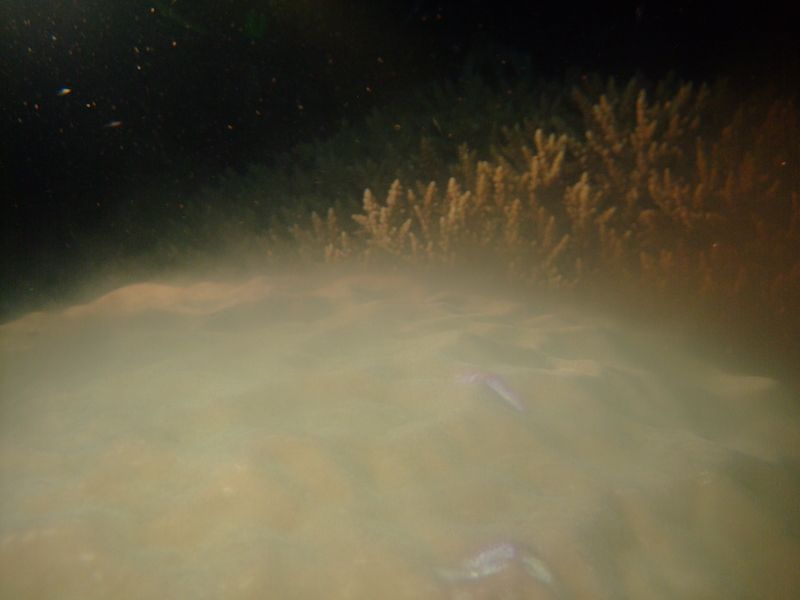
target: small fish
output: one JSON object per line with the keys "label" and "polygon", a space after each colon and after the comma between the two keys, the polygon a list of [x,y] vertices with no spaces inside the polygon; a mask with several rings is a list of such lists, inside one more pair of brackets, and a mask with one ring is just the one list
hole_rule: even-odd
{"label": "small fish", "polygon": [[122,126],[123,122],[118,120],[112,120],[104,125],[103,127],[106,128],[118,128]]}
{"label": "small fish", "polygon": [[521,412],[525,411],[525,407],[519,395],[498,375],[493,373],[475,370],[470,370],[459,375],[456,379],[459,383],[464,383],[475,384],[480,383],[487,386],[517,411]]}
{"label": "small fish", "polygon": [[534,578],[543,583],[550,585],[554,584],[554,577],[545,563],[540,559],[532,555],[524,555],[521,559],[524,568],[529,575]]}
{"label": "small fish", "polygon": [[468,584],[504,571],[516,563],[521,565],[527,575],[536,580],[551,587],[555,587],[556,583],[553,575],[547,565],[530,551],[525,545],[521,546],[510,542],[502,542],[491,545],[477,554],[463,561],[456,568],[437,569],[438,577],[451,584]]}
{"label": "small fish", "polygon": [[56,93],[57,96],[61,97],[66,96],[72,93],[73,89],[66,87],[61,87]]}
{"label": "small fish", "polygon": [[462,562],[456,569],[437,569],[438,574],[441,578],[449,582],[455,582],[472,581],[489,576],[504,570],[517,558],[517,550],[511,543],[502,543],[491,546],[472,557]]}

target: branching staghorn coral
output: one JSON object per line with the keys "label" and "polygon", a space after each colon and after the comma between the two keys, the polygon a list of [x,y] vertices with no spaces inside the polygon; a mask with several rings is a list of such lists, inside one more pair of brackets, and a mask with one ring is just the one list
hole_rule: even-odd
{"label": "branching staghorn coral", "polygon": [[[736,102],[719,86],[713,87],[665,82],[650,90],[634,79],[621,90],[611,81],[600,93],[574,90],[574,105],[583,117],[586,129],[582,137],[566,131],[546,133],[531,116],[496,132],[484,159],[465,144],[459,144],[444,187],[421,176],[404,183],[394,178],[384,202],[365,192],[361,212],[339,222],[331,211],[325,229],[316,215],[312,220],[313,236],[304,238],[297,228],[297,238],[315,244],[317,256],[373,261],[384,260],[469,268],[482,263],[505,271],[509,278],[551,288],[589,291],[599,285],[623,298],[633,289],[657,303],[713,314],[721,327],[745,319],[754,327],[800,335],[800,318],[795,313],[800,303],[800,145],[800,125],[794,100],[770,97]],[[428,165],[422,172],[445,171]]]}

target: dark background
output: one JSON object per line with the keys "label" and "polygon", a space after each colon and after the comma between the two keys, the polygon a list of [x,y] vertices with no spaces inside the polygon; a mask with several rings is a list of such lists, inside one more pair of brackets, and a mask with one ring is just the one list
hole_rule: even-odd
{"label": "dark background", "polygon": [[791,91],[797,86],[799,49],[797,12],[765,3],[653,2],[591,3],[458,0],[392,2],[376,0],[90,0],[55,1],[3,0],[0,11],[0,192],[4,261],[2,286],[6,290],[44,254],[49,257],[70,245],[63,228],[97,227],[118,202],[159,189],[189,195],[210,184],[225,170],[241,171],[250,163],[266,163],[298,142],[328,135],[345,119],[356,120],[367,111],[431,80],[457,77],[465,57],[500,45],[530,57],[538,76],[556,78],[583,70],[627,77],[637,72],[655,79],[672,70],[683,78],[708,81],[725,76],[744,89],[770,84]]}

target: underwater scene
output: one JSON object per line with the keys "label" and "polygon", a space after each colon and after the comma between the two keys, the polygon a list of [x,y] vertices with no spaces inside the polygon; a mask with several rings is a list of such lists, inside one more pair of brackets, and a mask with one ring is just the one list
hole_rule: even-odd
{"label": "underwater scene", "polygon": [[800,44],[795,9],[642,1],[616,5],[472,0],[84,0],[72,3],[7,0],[0,8],[0,499],[0,599],[549,599],[798,598],[800,587]]}
{"label": "underwater scene", "polygon": [[800,413],[796,398],[772,378],[728,370],[682,351],[668,336],[647,338],[605,318],[564,314],[514,298],[398,276],[359,273],[314,278],[285,275],[233,284],[133,285],[57,314],[34,314],[2,327],[3,417],[0,427],[0,593],[1,597],[118,598],[789,598],[800,588],[798,528]]}

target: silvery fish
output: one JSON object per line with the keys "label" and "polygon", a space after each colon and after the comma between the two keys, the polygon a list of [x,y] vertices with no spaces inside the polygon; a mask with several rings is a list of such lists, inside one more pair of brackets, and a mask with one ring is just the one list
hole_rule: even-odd
{"label": "silvery fish", "polygon": [[541,582],[550,585],[554,584],[554,579],[552,574],[546,564],[540,559],[530,554],[526,554],[521,559],[524,568],[529,575]]}
{"label": "silvery fish", "polygon": [[509,543],[500,543],[487,548],[476,555],[462,562],[458,567],[451,569],[437,569],[438,574],[441,578],[449,582],[460,582],[477,580],[497,573],[507,568],[515,559],[517,555],[516,547]]}
{"label": "silvery fish", "polygon": [[487,386],[511,406],[518,411],[523,412],[525,407],[519,395],[498,375],[493,373],[475,370],[471,370],[458,375],[456,379],[459,383],[467,383],[471,384],[480,383]]}
{"label": "silvery fish", "polygon": [[500,542],[492,545],[460,563],[457,567],[437,569],[438,576],[449,584],[469,584],[504,571],[515,563],[521,564],[524,571],[527,575],[541,583],[551,587],[555,587],[555,579],[548,566],[524,545],[520,546],[509,542]]}

